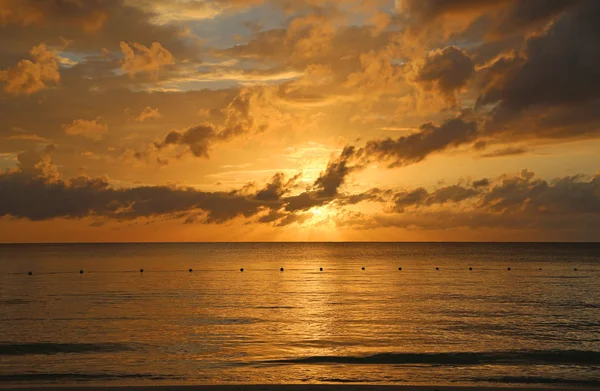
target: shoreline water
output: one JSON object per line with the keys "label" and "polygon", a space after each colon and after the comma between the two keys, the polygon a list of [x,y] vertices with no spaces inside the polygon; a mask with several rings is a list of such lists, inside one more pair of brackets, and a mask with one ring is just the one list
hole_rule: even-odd
{"label": "shoreline water", "polygon": [[519,386],[509,387],[465,386],[389,385],[356,385],[322,384],[309,385],[305,384],[255,384],[251,385],[184,385],[180,386],[174,385],[138,386],[90,386],[72,385],[50,386],[39,386],[23,385],[22,387],[13,385],[6,387],[0,385],[0,389],[7,391],[58,391],[66,389],[73,391],[328,391],[390,391],[394,390],[403,391],[546,391],[592,391],[598,388],[586,387],[570,387],[545,385],[540,387],[530,386],[523,387]]}
{"label": "shoreline water", "polygon": [[[84,391],[103,389],[230,391],[233,384],[272,384],[268,386],[245,386],[244,391],[290,389],[292,383],[301,391],[340,390],[390,390],[382,384],[401,390],[429,390],[600,389],[600,341],[597,335],[600,304],[600,245],[522,245],[302,244],[103,245],[3,246],[0,258],[0,336],[0,389],[80,389]],[[223,384],[219,386],[194,387],[203,384]]]}

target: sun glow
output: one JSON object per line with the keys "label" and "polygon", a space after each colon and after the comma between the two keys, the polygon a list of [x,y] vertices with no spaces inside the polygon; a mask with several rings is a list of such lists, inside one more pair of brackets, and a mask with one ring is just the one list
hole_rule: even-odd
{"label": "sun glow", "polygon": [[312,226],[323,225],[327,224],[332,222],[330,218],[334,213],[331,209],[326,206],[322,206],[320,207],[315,207],[310,210],[312,216],[309,221]]}

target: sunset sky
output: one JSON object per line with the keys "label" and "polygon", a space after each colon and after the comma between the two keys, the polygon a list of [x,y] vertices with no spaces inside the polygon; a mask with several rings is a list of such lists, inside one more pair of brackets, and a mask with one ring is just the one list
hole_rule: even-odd
{"label": "sunset sky", "polygon": [[505,240],[600,241],[600,1],[594,0],[395,0],[0,0],[0,242],[109,241],[501,241]]}

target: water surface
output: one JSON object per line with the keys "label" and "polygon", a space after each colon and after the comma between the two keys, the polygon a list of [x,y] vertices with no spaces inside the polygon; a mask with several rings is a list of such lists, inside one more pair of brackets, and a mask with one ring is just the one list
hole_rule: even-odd
{"label": "water surface", "polygon": [[269,244],[122,244],[0,245],[0,384],[107,384],[324,383],[354,382],[359,383],[490,385],[559,384],[600,386],[600,244],[497,244],[273,243]]}

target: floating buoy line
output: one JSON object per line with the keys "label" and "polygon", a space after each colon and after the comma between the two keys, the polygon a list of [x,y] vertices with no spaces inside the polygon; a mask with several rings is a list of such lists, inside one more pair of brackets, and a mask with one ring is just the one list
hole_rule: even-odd
{"label": "floating buoy line", "polygon": [[[37,275],[62,274],[70,274],[77,273],[77,271],[57,271],[35,272],[31,270],[27,272],[21,272],[7,273],[17,275],[22,274],[26,274],[30,276]],[[104,273],[126,273],[135,272],[134,270],[96,271],[85,271],[84,269],[80,269],[77,274]],[[149,271],[153,273],[168,272],[180,272],[185,270],[171,270],[158,269]],[[542,267],[535,269],[521,269],[521,271],[542,271]],[[232,271],[230,270],[205,270],[199,270],[200,272],[219,271]],[[273,269],[254,269],[254,271],[268,271]],[[350,268],[341,268],[339,269],[329,269],[332,270],[353,270]],[[145,268],[140,268],[138,273],[142,274],[145,272]],[[416,268],[411,270],[423,271],[428,269],[420,268]],[[469,271],[473,271],[474,269],[471,265],[466,269]],[[190,273],[195,271],[192,267],[186,270]],[[323,266],[316,269],[320,272],[324,271]],[[311,269],[293,269],[291,270],[307,271]],[[397,267],[397,271],[404,271],[403,267]],[[435,267],[434,271],[441,271],[441,267]],[[243,272],[245,271],[244,267],[240,267],[239,272]],[[505,271],[512,271],[512,267],[507,267]],[[359,270],[366,271],[366,267],[362,266]],[[284,267],[280,267],[278,271],[284,272]],[[576,272],[580,270],[576,267],[571,270]],[[485,270],[489,271],[495,269],[488,268],[478,270]],[[451,269],[445,269],[455,271],[460,269],[453,268]]]}

